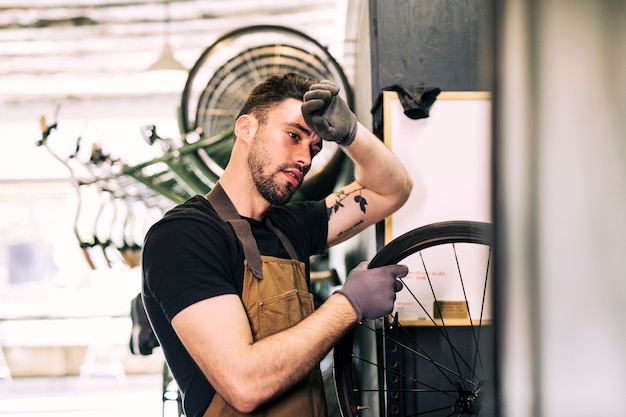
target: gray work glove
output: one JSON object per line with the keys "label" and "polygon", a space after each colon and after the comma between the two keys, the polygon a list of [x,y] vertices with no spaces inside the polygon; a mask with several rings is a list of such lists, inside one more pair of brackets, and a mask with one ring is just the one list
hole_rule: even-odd
{"label": "gray work glove", "polygon": [[342,288],[334,291],[343,295],[349,300],[356,312],[358,317],[358,321],[365,319],[375,319],[391,313],[396,297],[396,293],[402,289],[404,285],[396,278],[402,278],[408,274],[408,267],[404,265],[390,265],[370,269],[366,269],[368,263],[362,262],[349,273],[345,283]]}
{"label": "gray work glove", "polygon": [[301,110],[305,121],[322,139],[335,142],[343,146],[349,145],[355,138],[358,124],[357,119],[344,100],[338,96],[339,91],[339,87],[331,81],[323,80],[319,83],[313,84],[308,91],[304,95]]}

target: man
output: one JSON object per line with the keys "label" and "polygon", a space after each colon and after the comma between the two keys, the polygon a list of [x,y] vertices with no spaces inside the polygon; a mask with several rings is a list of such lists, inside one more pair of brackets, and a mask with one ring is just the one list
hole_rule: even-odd
{"label": "man", "polygon": [[[218,184],[207,197],[197,196],[170,211],[147,233],[143,255],[143,296],[146,310],[173,375],[183,393],[185,413],[189,417],[257,415],[268,416],[326,416],[326,408],[319,362],[345,332],[359,320],[376,318],[389,313],[401,284],[397,279],[409,272],[405,266],[395,265],[371,269],[360,266],[350,272],[343,287],[332,295],[314,313],[312,295],[308,292],[309,257],[358,233],[398,209],[408,198],[413,182],[395,156],[359,122],[338,94],[338,88],[329,81],[316,82],[294,74],[271,77],[253,90],[235,121],[232,156]],[[355,163],[355,181],[321,201],[287,203],[303,181],[314,157],[323,147],[323,140],[336,141]]]}

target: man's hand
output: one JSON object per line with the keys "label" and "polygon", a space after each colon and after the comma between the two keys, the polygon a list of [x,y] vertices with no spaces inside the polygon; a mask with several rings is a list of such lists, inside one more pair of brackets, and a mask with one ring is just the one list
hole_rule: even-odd
{"label": "man's hand", "polygon": [[350,272],[343,287],[335,292],[343,295],[349,300],[358,316],[358,321],[365,319],[375,319],[383,316],[391,312],[396,298],[396,293],[402,289],[404,285],[396,278],[402,278],[408,274],[408,267],[404,265],[389,265],[370,269],[366,269],[367,264],[362,262]]}
{"label": "man's hand", "polygon": [[302,113],[306,122],[322,139],[335,142],[343,146],[349,145],[355,139],[358,122],[356,117],[342,98],[338,96],[339,89],[337,85],[327,80],[323,80],[318,83],[314,84],[310,87],[309,91],[304,94],[302,108]]}

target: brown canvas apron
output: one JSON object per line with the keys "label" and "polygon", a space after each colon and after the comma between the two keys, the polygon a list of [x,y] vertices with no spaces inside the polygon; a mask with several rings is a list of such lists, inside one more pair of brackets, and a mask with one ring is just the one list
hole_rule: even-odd
{"label": "brown canvas apron", "polygon": [[[250,321],[254,342],[293,326],[314,311],[313,295],[308,292],[304,263],[298,260],[292,245],[281,231],[273,227],[268,220],[268,225],[279,238],[292,259],[284,259],[267,256],[260,256],[248,222],[240,217],[218,182],[207,197],[220,217],[231,224],[244,249],[245,262],[242,301]],[[255,416],[260,417],[327,417],[327,409],[321,372],[318,365],[310,373],[287,392],[269,402],[258,410],[249,414],[241,413],[231,407],[217,392],[203,417]]]}

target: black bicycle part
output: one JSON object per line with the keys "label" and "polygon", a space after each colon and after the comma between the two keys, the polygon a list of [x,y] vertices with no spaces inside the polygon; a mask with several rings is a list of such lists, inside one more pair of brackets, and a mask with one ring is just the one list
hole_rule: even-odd
{"label": "black bicycle part", "polygon": [[[395,417],[423,416],[432,417],[465,416],[493,416],[495,408],[493,401],[493,332],[491,320],[482,316],[486,306],[479,306],[479,317],[471,315],[466,294],[468,318],[463,325],[450,319],[435,317],[432,313],[426,314],[429,325],[404,324],[399,314],[357,324],[334,348],[335,384],[342,417],[367,417],[372,416]],[[433,251],[451,253],[461,282],[464,278],[462,268],[465,259],[459,260],[458,253],[480,253],[481,270],[484,274],[483,288],[477,290],[482,293],[482,303],[488,303],[488,281],[492,251],[492,226],[487,223],[468,221],[448,221],[420,227],[398,237],[382,248],[369,264],[370,268],[418,259],[424,266],[426,278],[430,283],[428,258]],[[440,304],[431,283],[435,307]],[[416,305],[425,308],[423,302],[414,297]]]}

